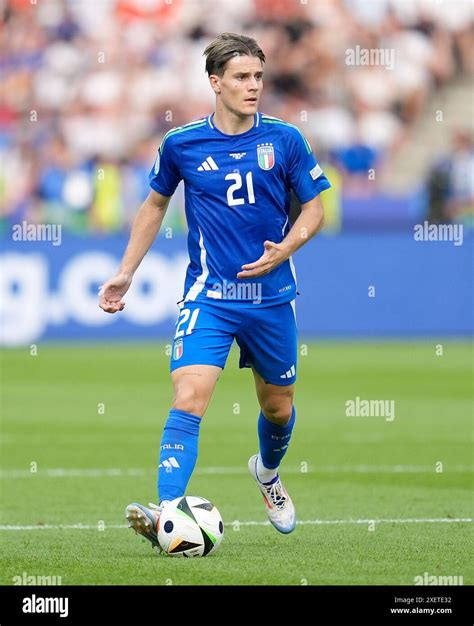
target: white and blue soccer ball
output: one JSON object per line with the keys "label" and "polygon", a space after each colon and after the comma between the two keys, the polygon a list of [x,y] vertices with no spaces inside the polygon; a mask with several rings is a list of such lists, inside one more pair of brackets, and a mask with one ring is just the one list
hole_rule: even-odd
{"label": "white and blue soccer ball", "polygon": [[221,543],[224,532],[224,525],[219,511],[209,500],[194,496],[183,496],[166,503],[160,515],[158,527],[158,540],[163,551],[170,556],[191,557],[198,557],[210,555],[216,551]]}

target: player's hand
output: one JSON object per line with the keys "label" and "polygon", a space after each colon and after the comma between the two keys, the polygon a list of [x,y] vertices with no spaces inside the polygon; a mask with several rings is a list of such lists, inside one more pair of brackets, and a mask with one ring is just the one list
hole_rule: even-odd
{"label": "player's hand", "polygon": [[237,278],[252,278],[266,275],[288,258],[289,256],[286,246],[280,243],[276,243],[269,241],[264,241],[264,254],[256,261],[248,264],[242,265],[242,271],[237,274]]}
{"label": "player's hand", "polygon": [[120,273],[113,278],[106,282],[99,290],[99,307],[105,311],[113,314],[124,309],[125,304],[122,300],[122,298],[129,288],[133,279],[129,274]]}

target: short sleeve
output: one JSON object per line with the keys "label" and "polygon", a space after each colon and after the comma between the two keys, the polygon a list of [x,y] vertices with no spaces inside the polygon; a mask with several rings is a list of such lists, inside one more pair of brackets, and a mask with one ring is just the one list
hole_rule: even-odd
{"label": "short sleeve", "polygon": [[172,138],[165,138],[157,153],[156,159],[149,175],[149,183],[152,189],[161,194],[168,197],[172,196],[182,178],[179,168],[177,164],[178,160],[176,152],[176,147]]}
{"label": "short sleeve", "polygon": [[288,173],[290,185],[298,199],[300,203],[308,202],[324,190],[330,188],[331,185],[317,161],[308,142],[296,127],[289,140],[289,171]]}

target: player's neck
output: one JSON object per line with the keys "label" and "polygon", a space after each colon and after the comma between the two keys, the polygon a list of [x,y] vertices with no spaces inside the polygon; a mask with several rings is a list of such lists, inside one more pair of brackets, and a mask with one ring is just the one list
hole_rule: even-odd
{"label": "player's neck", "polygon": [[246,116],[239,116],[229,110],[216,106],[216,111],[213,117],[213,123],[216,128],[225,134],[230,135],[236,135],[241,134],[251,129],[254,125],[254,115]]}

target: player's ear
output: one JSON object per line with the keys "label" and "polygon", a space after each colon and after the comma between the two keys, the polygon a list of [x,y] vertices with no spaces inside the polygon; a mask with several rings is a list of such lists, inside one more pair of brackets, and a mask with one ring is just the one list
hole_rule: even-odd
{"label": "player's ear", "polygon": [[214,74],[209,76],[209,80],[211,87],[216,94],[219,94],[221,91],[221,84],[220,77]]}

